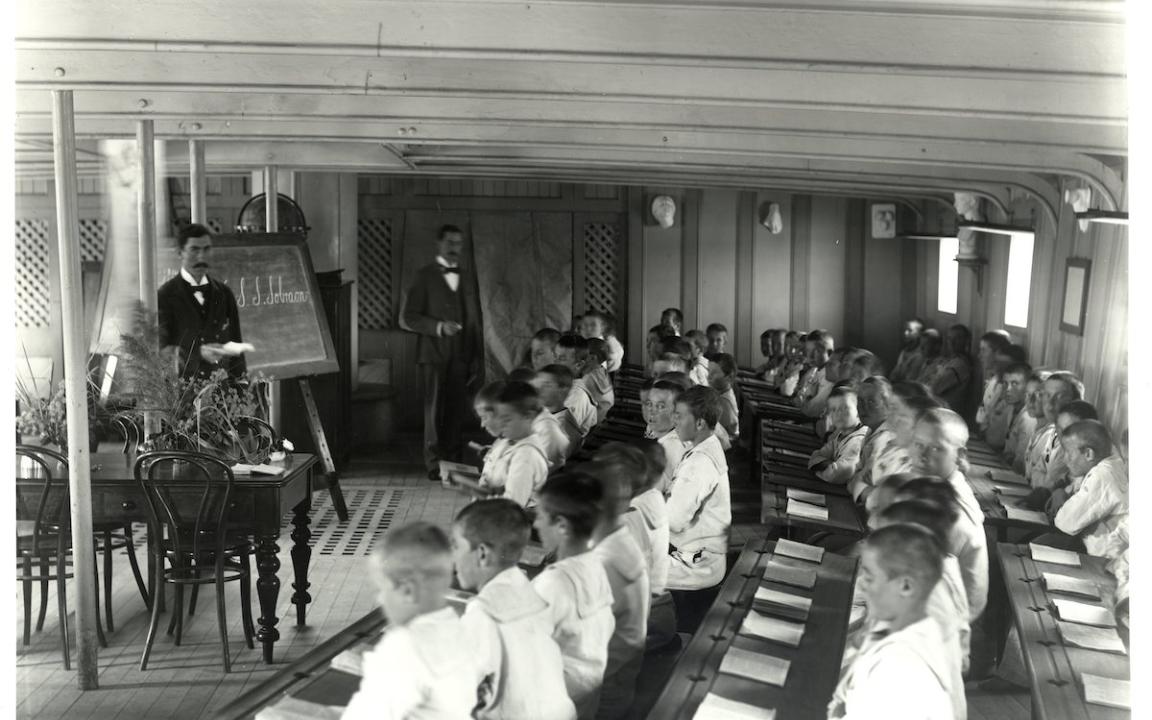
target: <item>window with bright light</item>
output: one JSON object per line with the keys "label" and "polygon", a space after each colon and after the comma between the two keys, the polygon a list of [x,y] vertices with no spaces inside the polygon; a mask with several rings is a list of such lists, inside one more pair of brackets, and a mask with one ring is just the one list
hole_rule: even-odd
{"label": "window with bright light", "polygon": [[1013,233],[1010,242],[1006,292],[1005,297],[1005,325],[1023,328],[1027,328],[1034,241],[1034,233]]}
{"label": "window with bright light", "polygon": [[958,292],[958,280],[959,266],[955,261],[958,251],[958,237],[939,240],[938,279],[938,295],[937,308],[940,313],[957,314]]}

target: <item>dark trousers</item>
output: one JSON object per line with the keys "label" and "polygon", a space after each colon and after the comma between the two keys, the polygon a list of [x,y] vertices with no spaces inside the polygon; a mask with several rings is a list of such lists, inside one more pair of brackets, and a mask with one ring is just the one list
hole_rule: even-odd
{"label": "dark trousers", "polygon": [[718,595],[722,585],[722,582],[712,587],[695,590],[669,590],[675,603],[676,631],[688,634],[695,634]]}
{"label": "dark trousers", "polygon": [[460,461],[462,447],[461,427],[471,408],[467,383],[469,369],[467,363],[455,354],[445,364],[421,364],[424,399],[424,460],[429,469],[437,469],[439,460]]}

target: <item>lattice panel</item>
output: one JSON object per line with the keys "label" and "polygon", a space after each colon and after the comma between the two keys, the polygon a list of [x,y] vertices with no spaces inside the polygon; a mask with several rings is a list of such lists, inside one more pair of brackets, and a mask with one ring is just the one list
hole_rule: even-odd
{"label": "lattice panel", "polygon": [[27,328],[47,327],[49,323],[48,248],[49,236],[49,225],[47,220],[31,219],[17,219],[15,225],[15,263],[16,277],[15,294],[16,326]]}
{"label": "lattice panel", "polygon": [[359,328],[367,330],[386,329],[393,325],[393,236],[391,219],[368,219],[362,218],[358,221],[359,285],[358,295],[359,311]]}
{"label": "lattice panel", "polygon": [[615,314],[617,309],[617,252],[619,232],[618,225],[611,223],[586,223],[584,227],[584,249],[585,253],[584,294],[586,307]]}
{"label": "lattice panel", "polygon": [[81,255],[81,260],[99,262],[104,260],[108,226],[108,222],[102,219],[79,219],[79,228]]}

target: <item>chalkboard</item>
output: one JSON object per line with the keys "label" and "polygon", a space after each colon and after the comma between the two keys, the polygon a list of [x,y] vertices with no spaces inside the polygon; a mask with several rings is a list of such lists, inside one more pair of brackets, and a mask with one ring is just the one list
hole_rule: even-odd
{"label": "chalkboard", "polygon": [[[243,341],[256,347],[244,357],[250,375],[260,372],[279,380],[337,372],[339,367],[334,346],[324,314],[320,295],[309,252],[303,236],[289,233],[253,233],[247,234],[213,236],[209,276],[228,285],[236,297]],[[179,273],[180,263],[178,249],[172,246],[157,252],[157,283],[162,284]]]}

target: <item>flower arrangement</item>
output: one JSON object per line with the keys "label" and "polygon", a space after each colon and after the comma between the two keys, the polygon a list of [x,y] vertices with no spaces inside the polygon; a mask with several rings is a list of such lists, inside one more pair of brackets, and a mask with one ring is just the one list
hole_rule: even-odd
{"label": "flower arrangement", "polygon": [[128,409],[120,412],[117,417],[144,430],[144,450],[166,449],[205,452],[219,456],[228,461],[258,464],[267,461],[277,440],[271,427],[261,418],[268,379],[261,374],[252,379],[231,377],[225,370],[217,370],[208,377],[180,377],[173,352],[160,349],[155,313],[138,304],[133,317],[134,332],[123,335],[120,349]]}

